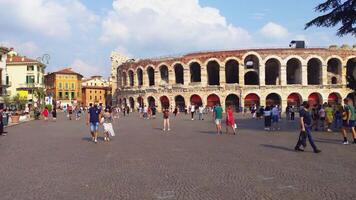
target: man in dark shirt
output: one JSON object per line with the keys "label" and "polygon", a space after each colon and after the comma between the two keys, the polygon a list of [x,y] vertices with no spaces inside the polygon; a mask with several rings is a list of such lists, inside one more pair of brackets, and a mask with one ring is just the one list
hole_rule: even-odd
{"label": "man in dark shirt", "polygon": [[306,142],[306,138],[308,137],[309,142],[311,145],[314,151],[314,153],[319,153],[321,152],[316,146],[313,139],[311,134],[312,126],[312,118],[310,113],[308,109],[309,109],[309,105],[308,102],[304,101],[302,105],[302,107],[300,111],[300,122],[301,132],[298,141],[297,145],[295,146],[295,150],[298,151],[305,151],[302,149],[300,149],[300,147],[303,143],[305,146]]}
{"label": "man in dark shirt", "polygon": [[99,124],[101,117],[101,111],[98,107],[96,103],[94,106],[95,107],[90,107],[88,113],[87,121],[87,125],[90,125],[90,129],[93,143],[94,142],[97,143],[97,138],[98,134]]}

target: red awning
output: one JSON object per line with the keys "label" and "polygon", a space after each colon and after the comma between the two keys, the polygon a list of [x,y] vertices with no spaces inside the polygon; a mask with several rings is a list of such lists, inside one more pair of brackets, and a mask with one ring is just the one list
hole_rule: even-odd
{"label": "red awning", "polygon": [[207,103],[209,107],[213,107],[214,106],[218,103],[220,103],[220,100],[218,96],[216,95],[209,95],[207,99],[208,103]]}
{"label": "red awning", "polygon": [[317,104],[320,103],[320,99],[318,94],[316,93],[311,93],[313,94],[309,95],[308,100],[310,102],[313,104]]}
{"label": "red awning", "polygon": [[295,103],[293,102],[299,103],[300,101],[300,96],[298,94],[294,93],[293,93],[289,95],[288,98],[288,102],[292,102]]}
{"label": "red awning", "polygon": [[257,102],[261,99],[255,94],[249,94],[245,97],[245,101],[252,101]]}
{"label": "red awning", "polygon": [[328,97],[328,101],[331,102],[338,102],[339,98],[337,94],[335,93],[331,93]]}
{"label": "red awning", "polygon": [[169,103],[169,101],[168,97],[164,96],[163,95],[160,99],[161,102],[164,103]]}
{"label": "red awning", "polygon": [[199,98],[201,97],[197,95],[193,95],[191,98],[191,103],[196,104],[198,104],[202,102],[201,98]]}

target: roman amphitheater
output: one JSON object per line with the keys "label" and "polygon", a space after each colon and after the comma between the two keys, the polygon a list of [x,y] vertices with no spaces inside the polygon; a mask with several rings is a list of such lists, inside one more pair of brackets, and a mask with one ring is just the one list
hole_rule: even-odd
{"label": "roman amphitheater", "polygon": [[300,105],[302,101],[307,100],[314,103],[328,102],[333,103],[341,102],[343,98],[349,95],[352,91],[346,87],[347,83],[346,75],[356,77],[356,48],[346,46],[340,47],[332,46],[328,48],[289,48],[267,49],[253,49],[194,53],[176,57],[170,57],[154,59],[129,60],[117,66],[117,87],[115,93],[116,103],[120,105],[126,105],[132,108],[136,108],[140,105],[156,105],[159,110],[163,107],[172,107],[177,106],[181,108],[192,104],[196,105],[213,106],[219,101],[223,107],[232,104],[235,108],[248,107],[254,104],[258,105],[275,104],[281,105],[282,109],[289,105]]}

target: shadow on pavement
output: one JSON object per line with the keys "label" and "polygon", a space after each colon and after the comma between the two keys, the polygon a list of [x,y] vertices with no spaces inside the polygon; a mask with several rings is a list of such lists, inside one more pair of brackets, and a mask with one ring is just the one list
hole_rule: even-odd
{"label": "shadow on pavement", "polygon": [[294,149],[293,149],[286,147],[278,146],[267,144],[259,144],[264,147],[276,149],[288,151],[293,152],[295,152]]}

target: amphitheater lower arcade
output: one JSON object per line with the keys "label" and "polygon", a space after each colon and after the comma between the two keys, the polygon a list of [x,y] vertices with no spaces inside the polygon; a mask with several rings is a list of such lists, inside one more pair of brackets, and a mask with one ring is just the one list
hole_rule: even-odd
{"label": "amphitheater lower arcade", "polygon": [[163,107],[177,107],[181,108],[191,105],[202,105],[211,107],[218,103],[223,106],[232,105],[236,108],[258,105],[278,104],[284,108],[288,105],[299,105],[306,100],[318,105],[324,102],[341,103],[342,99],[349,95],[352,91],[346,87],[347,83],[346,76],[352,76],[356,78],[356,49],[338,49],[318,48],[316,49],[265,49],[243,50],[197,53],[176,57],[142,60],[127,62],[118,67],[118,81],[117,102],[122,105],[126,105],[132,108],[136,108],[141,105],[157,105],[159,110]]}

